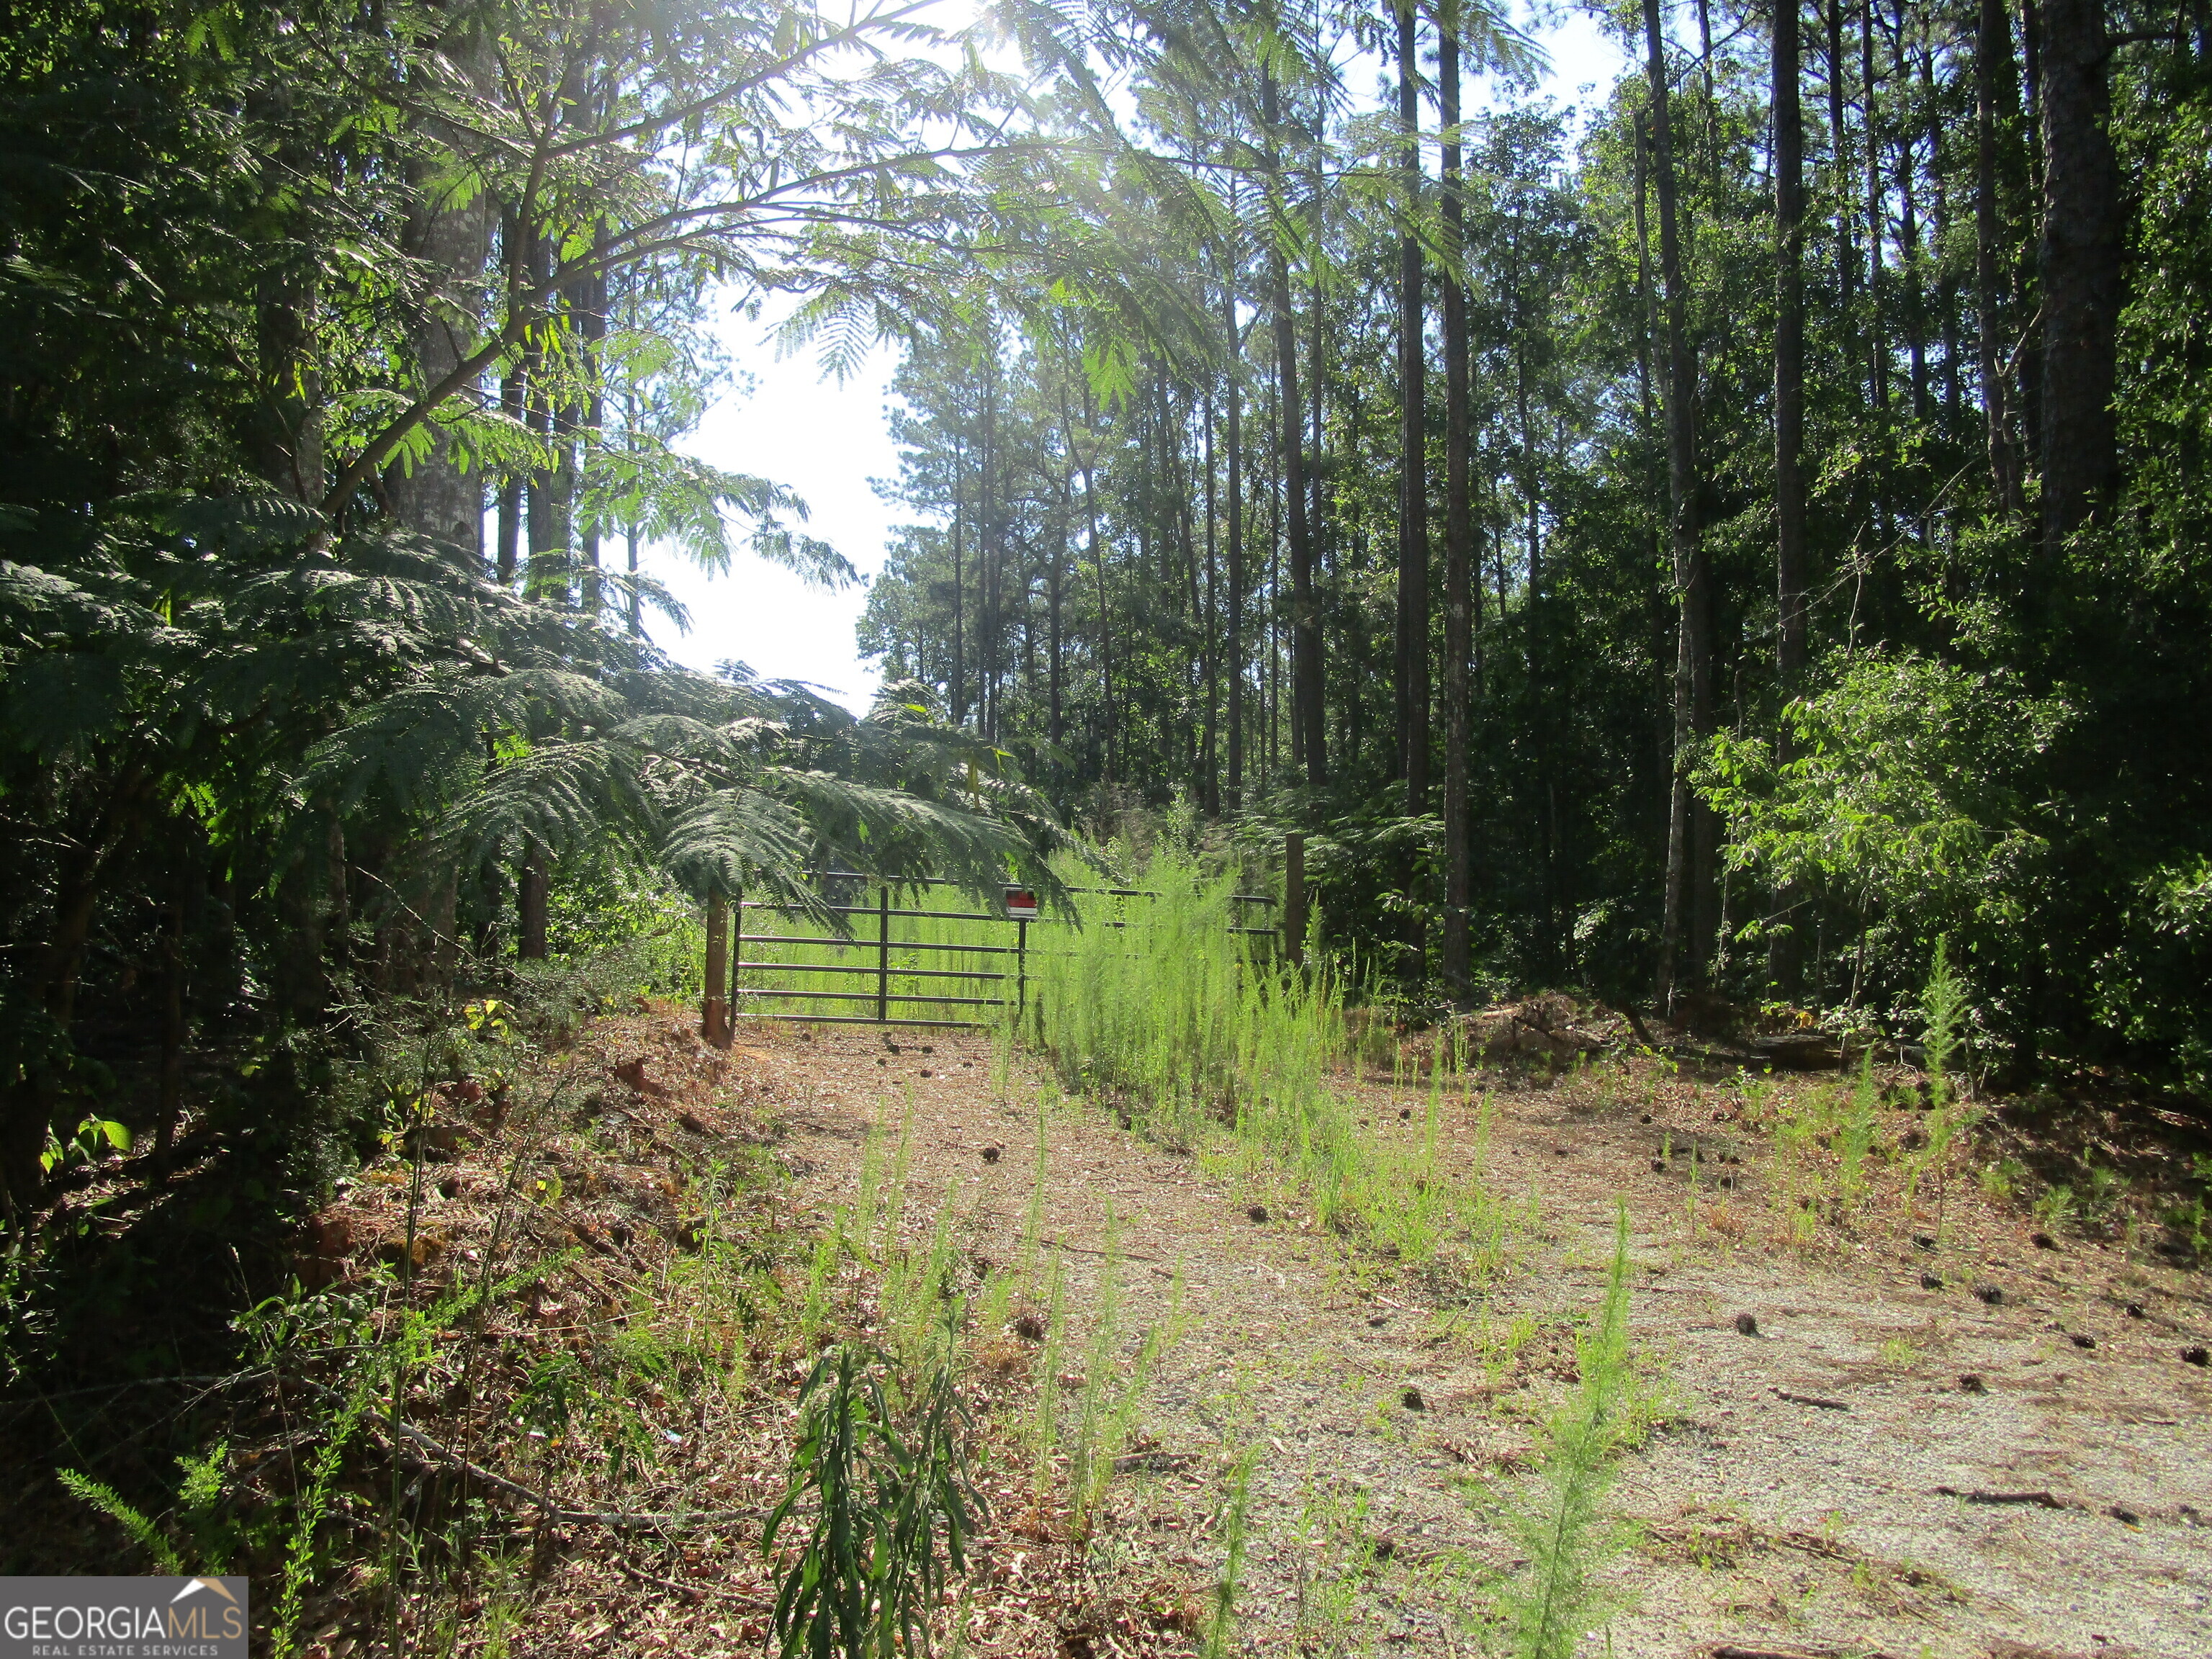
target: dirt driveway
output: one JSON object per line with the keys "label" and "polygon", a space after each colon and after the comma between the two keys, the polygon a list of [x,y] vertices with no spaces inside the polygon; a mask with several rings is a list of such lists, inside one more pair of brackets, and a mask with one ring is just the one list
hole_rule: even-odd
{"label": "dirt driveway", "polygon": [[[1573,1325],[1601,1297],[1618,1200],[1630,1221],[1633,1336],[1647,1363],[1654,1428],[1621,1468],[1610,1503],[1634,1534],[1606,1576],[1620,1592],[1611,1653],[1680,1656],[1720,1644],[1750,1651],[1994,1656],[2212,1654],[2212,1376],[2182,1356],[2212,1334],[2203,1280],[2073,1237],[2037,1246],[2031,1218],[1954,1192],[1938,1239],[1893,1203],[1844,1230],[1792,1228],[1738,1088],[1663,1073],[1494,1072],[1484,1178],[1514,1216],[1504,1265],[1483,1284],[1400,1269],[1316,1231],[1295,1194],[1230,1179],[1218,1162],[1152,1146],[1100,1111],[1067,1102],[1018,1064],[1000,1089],[980,1034],[760,1027],[743,1040],[793,1082],[787,1142],[808,1200],[826,1208],[856,1189],[867,1124],[910,1122],[911,1213],[925,1226],[949,1191],[970,1251],[1004,1263],[1018,1251],[1043,1124],[1042,1236],[1059,1243],[1078,1329],[1109,1268],[1119,1276],[1128,1348],[1182,1285],[1181,1319],[1086,1561],[1097,1583],[1211,1585],[1235,1529],[1224,1472],[1249,1456],[1237,1645],[1259,1653],[1479,1652],[1487,1582],[1516,1565],[1493,1510],[1521,1489],[1540,1423],[1574,1377]],[[983,1649],[1082,1656],[1140,1645],[1127,1626],[1053,1613],[1022,1593],[1031,1553],[1000,1547],[981,1576],[971,1635]],[[1479,1135],[1473,1101],[1446,1098],[1438,1130],[1462,1178],[1472,1178]],[[1416,1133],[1421,1100],[1358,1085],[1375,1135]]]}

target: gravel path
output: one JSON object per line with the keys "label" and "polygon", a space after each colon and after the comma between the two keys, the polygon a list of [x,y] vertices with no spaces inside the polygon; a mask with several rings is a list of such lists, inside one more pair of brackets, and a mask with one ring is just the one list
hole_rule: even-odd
{"label": "gravel path", "polygon": [[[1042,1235],[1060,1244],[1077,1331],[1060,1363],[1079,1365],[1081,1328],[1110,1262],[1121,1281],[1127,1349],[1182,1289],[1180,1328],[1144,1408],[1139,1465],[1114,1481],[1087,1568],[1101,1587],[1181,1585],[1186,1630],[1224,1559],[1229,1465],[1250,1455],[1238,1644],[1262,1653],[1480,1652],[1489,1583],[1516,1564],[1493,1506],[1521,1492],[1537,1427],[1575,1375],[1571,1323],[1601,1300],[1617,1199],[1630,1217],[1633,1335],[1653,1376],[1655,1428],[1621,1468],[1610,1504],[1638,1534],[1606,1576],[1621,1598],[1609,1630],[1613,1655],[1686,1655],[1714,1643],[1772,1651],[1948,1656],[2212,1654],[2212,1461],[2207,1458],[2212,1379],[2180,1357],[2212,1329],[2203,1281],[2085,1241],[2037,1249],[2024,1219],[1954,1195],[1942,1244],[1921,1249],[1893,1204],[1848,1238],[1826,1228],[1808,1248],[1784,1244],[1757,1134],[1736,1132],[1741,1098],[1723,1086],[1599,1070],[1562,1079],[1496,1072],[1487,1182],[1517,1213],[1507,1265],[1482,1284],[1350,1254],[1281,1189],[1237,1184],[1225,1161],[1156,1147],[1097,1110],[1063,1102],[1048,1109]],[[802,1085],[785,1140],[818,1205],[851,1195],[868,1122],[911,1118],[911,1214],[924,1226],[954,1182],[969,1247],[991,1261],[1016,1261],[1031,1192],[1041,1079],[1018,1067],[1003,1097],[993,1089],[988,1042],[975,1034],[758,1026],[744,1042]],[[1179,1615],[1167,1607],[1145,1632],[1125,1619],[1033,1630],[1013,1646],[1077,1658],[1158,1644]],[[1682,1159],[1652,1170],[1660,1137],[1742,1158],[1691,1212]],[[1416,1133],[1422,1101],[1359,1085],[1376,1137]],[[1449,1099],[1438,1131],[1462,1179],[1471,1178],[1478,1131],[1472,1105]],[[983,1593],[1016,1605],[1026,1561],[999,1553],[982,1575]]]}

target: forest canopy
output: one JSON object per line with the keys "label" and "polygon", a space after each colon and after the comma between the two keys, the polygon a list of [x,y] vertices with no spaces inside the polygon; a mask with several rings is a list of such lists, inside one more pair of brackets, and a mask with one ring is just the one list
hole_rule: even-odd
{"label": "forest canopy", "polygon": [[185,6],[93,3],[22,9],[0,46],[6,410],[0,425],[0,648],[8,949],[0,984],[0,1171],[14,1235],[80,1125],[134,1117],[167,1150],[187,1104],[188,1051],[212,1057],[232,1128],[291,1142],[378,1002],[451,988],[460,960],[494,966],[661,924],[666,896],[712,902],[743,886],[822,908],[808,867],[951,878],[990,897],[1012,876],[1052,890],[1053,814],[987,740],[918,719],[896,696],[861,720],[799,686],[680,669],[651,642],[647,617],[683,618],[639,559],[656,542],[725,571],[740,552],[847,580],[850,562],[805,532],[804,507],[778,483],[700,463],[680,443],[719,382],[702,321],[711,304],[836,291],[838,305],[883,304],[996,226],[1002,175],[1022,166],[1023,95],[905,5],[830,15],[804,5]]}
{"label": "forest canopy", "polygon": [[861,637],[898,674],[928,680],[948,718],[1024,753],[1057,800],[1087,810],[1176,802],[1263,847],[1301,830],[1331,939],[1404,995],[1571,983],[1674,1012],[1714,997],[1911,1033],[1940,939],[1970,988],[1985,1066],[2117,1065],[2202,1090],[2211,1073],[2207,928],[2207,315],[2212,41],[2202,9],[2006,3],[1662,7],[1597,11],[1630,67],[1581,109],[1530,91],[1525,20],[1465,5],[1293,9],[1132,7],[1101,15],[1095,53],[1121,78],[1125,153],[1058,192],[1112,230],[1115,267],[1090,291],[1001,284],[905,359],[902,497],[917,514],[872,591]]}

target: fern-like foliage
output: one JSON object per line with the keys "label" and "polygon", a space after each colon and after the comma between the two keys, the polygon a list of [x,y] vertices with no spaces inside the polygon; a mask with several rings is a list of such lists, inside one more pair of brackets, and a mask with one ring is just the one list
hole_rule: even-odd
{"label": "fern-like foliage", "polygon": [[[0,749],[46,767],[40,787],[75,797],[85,836],[112,844],[158,800],[195,821],[214,848],[251,845],[271,876],[319,859],[334,832],[384,849],[394,867],[477,873],[492,885],[527,850],[559,863],[587,851],[660,873],[696,897],[744,888],[824,910],[804,870],[832,866],[882,878],[949,877],[994,905],[1009,880],[1057,895],[1045,857],[1060,838],[1050,806],[1020,781],[1004,752],[891,704],[860,720],[805,684],[765,681],[734,665],[711,676],[678,665],[607,614],[581,609],[565,583],[535,599],[497,583],[468,555],[387,526],[332,538],[319,514],[283,497],[143,498],[97,526],[0,524],[0,550],[53,555],[53,568],[15,557],[0,562]],[[797,506],[757,481],[718,479],[763,515]]]}
{"label": "fern-like foliage", "polygon": [[64,1469],[57,1471],[57,1479],[73,1496],[117,1522],[146,1553],[164,1574],[181,1577],[185,1569],[175,1548],[149,1518],[125,1501],[112,1487],[76,1470]]}
{"label": "fern-like foliage", "polygon": [[[586,615],[526,599],[434,564],[442,584],[384,568],[393,684],[356,705],[308,748],[289,786],[300,800],[325,804],[343,818],[412,826],[439,860],[477,866],[526,846],[557,860],[590,846],[614,846],[697,896],[750,888],[810,907],[826,925],[837,925],[799,872],[832,866],[885,878],[948,878],[994,904],[1009,880],[1060,895],[1044,857],[1061,839],[1049,805],[1012,774],[1009,756],[971,737],[917,720],[904,708],[860,720],[801,684],[763,681],[734,665],[711,677],[684,669]],[[344,596],[327,611],[350,628],[362,579],[324,586]]]}

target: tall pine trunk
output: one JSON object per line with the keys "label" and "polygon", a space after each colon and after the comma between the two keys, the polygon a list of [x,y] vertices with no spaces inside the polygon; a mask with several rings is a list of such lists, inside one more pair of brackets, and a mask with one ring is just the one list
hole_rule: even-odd
{"label": "tall pine trunk", "polygon": [[2106,70],[2111,50],[2100,0],[2049,0],[2043,11],[2041,101],[2045,155],[2039,265],[2043,305],[2042,524],[2046,585],[2063,538],[2107,500],[2116,485],[2118,462],[2112,410],[2124,227],[2119,176],[2107,125],[2111,105]]}
{"label": "tall pine trunk", "polygon": [[2003,211],[2000,191],[2000,145],[2010,143],[2008,135],[2018,106],[2009,21],[2003,0],[1980,0],[1976,51],[1976,301],[1979,343],[1979,375],[1992,493],[2000,512],[2016,516],[2022,506],[2019,457],[2013,438],[2007,375],[2011,327],[2003,270]]}
{"label": "tall pine trunk", "polygon": [[[1058,522],[1048,530],[1048,544],[1052,549],[1048,580],[1048,739],[1057,750],[1064,742],[1065,659],[1064,625],[1064,586],[1068,543],[1073,534],[1073,509],[1069,482],[1063,470],[1058,489]],[[1051,766],[1055,779],[1061,775],[1061,763],[1055,758]]]}
{"label": "tall pine trunk", "polygon": [[1244,696],[1245,655],[1243,634],[1246,577],[1243,548],[1243,509],[1242,403],[1242,349],[1234,289],[1224,294],[1224,335],[1227,343],[1226,483],[1227,636],[1228,690],[1225,792],[1231,811],[1242,806],[1244,769]]}
{"label": "tall pine trunk", "polygon": [[[2021,371],[2018,383],[2025,465],[2041,469],[2045,444],[2042,410],[2044,391],[2042,311],[2038,301],[2039,237],[2024,237],[2014,272],[2017,308],[2027,318],[2017,361],[2034,367]],[[2024,128],[2028,154],[2028,175],[2034,191],[2040,192],[2046,171],[2042,60],[2043,25],[2036,0],[2021,0],[2022,82],[2027,104]]]}
{"label": "tall pine trunk", "polygon": [[1397,47],[1401,192],[1399,263],[1401,458],[1395,676],[1397,773],[1406,782],[1405,809],[1409,815],[1427,811],[1429,734],[1429,550],[1425,456],[1425,360],[1423,255],[1417,231],[1421,179],[1418,141],[1419,109],[1417,16],[1411,0],[1400,0]]}
{"label": "tall pine trunk", "polygon": [[[1806,605],[1806,495],[1802,465],[1804,382],[1803,216],[1803,128],[1800,82],[1800,0],[1778,0],[1773,29],[1771,61],[1777,301],[1774,362],[1775,503],[1777,518],[1778,679],[1784,700],[1795,695],[1805,669],[1808,648]],[[1800,959],[1793,917],[1802,896],[1786,886],[1774,895],[1778,927],[1770,949],[1770,973],[1784,997],[1796,991]],[[1778,758],[1786,763],[1793,755],[1787,724],[1778,733]]]}
{"label": "tall pine trunk", "polygon": [[1468,669],[1474,626],[1469,462],[1470,412],[1468,318],[1463,274],[1462,150],[1457,131],[1460,120],[1460,50],[1458,7],[1448,3],[1439,27],[1439,115],[1443,131],[1441,208],[1446,250],[1453,265],[1444,272],[1442,322],[1445,374],[1446,554],[1443,697],[1445,703],[1443,819],[1446,856],[1442,972],[1453,991],[1464,995],[1471,985],[1471,850],[1468,814],[1470,695]]}
{"label": "tall pine trunk", "polygon": [[[1900,212],[1899,234],[1900,270],[1906,288],[1901,315],[1906,333],[1912,421],[1923,422],[1928,419],[1929,394],[1927,358],[1927,307],[1920,216],[1915,188],[1915,130],[1905,114],[1911,78],[1905,43],[1906,26],[1903,0],[1899,0],[1893,42],[1893,70],[1899,113],[1896,137],[1896,177]],[[1936,168],[1939,159],[1931,151],[1930,166]]]}
{"label": "tall pine trunk", "polygon": [[[565,520],[557,500],[556,471],[551,464],[554,440],[554,417],[549,374],[545,371],[549,355],[541,348],[536,352],[527,388],[524,422],[535,441],[533,463],[525,489],[526,514],[524,584],[526,596],[541,599],[546,597],[565,558]],[[532,234],[527,241],[531,285],[540,292],[550,283],[553,263],[552,239]],[[548,302],[540,327],[550,333],[557,313]]]}
{"label": "tall pine trunk", "polygon": [[[1309,784],[1319,788],[1328,782],[1323,695],[1324,679],[1320,613],[1308,513],[1307,484],[1297,362],[1297,341],[1287,258],[1278,238],[1269,252],[1272,323],[1276,350],[1277,420],[1281,452],[1281,478],[1291,588],[1291,711],[1293,746],[1303,761]],[[1279,118],[1277,91],[1272,73],[1262,71],[1263,117],[1269,134],[1268,165],[1274,216],[1286,211],[1275,134]]]}
{"label": "tall pine trunk", "polygon": [[[495,574],[501,586],[511,588],[517,578],[522,543],[523,474],[511,471],[501,481],[497,493]],[[509,208],[502,213],[501,240],[510,312],[517,307],[536,263],[529,247],[533,234],[525,227],[519,213]],[[512,350],[502,373],[500,398],[501,415],[518,427],[523,426],[527,416],[529,380],[534,349],[526,343]]]}
{"label": "tall pine trunk", "polygon": [[[600,447],[605,421],[605,344],[608,331],[608,282],[603,271],[586,283],[580,321],[582,349],[580,366],[587,380],[578,468],[578,492],[580,500],[589,482],[586,462]],[[595,510],[586,514],[580,531],[581,573],[580,603],[584,614],[596,618],[601,614],[604,596],[600,567],[603,526]],[[595,235],[595,254],[604,256],[607,244],[604,228]]]}
{"label": "tall pine trunk", "polygon": [[1199,629],[1203,691],[1201,752],[1203,809],[1209,817],[1218,817],[1221,808],[1218,753],[1219,697],[1218,561],[1218,497],[1212,401],[1209,392],[1206,399],[1203,417],[1205,554],[1203,612]]}
{"label": "tall pine trunk", "polygon": [[[1655,186],[1660,224],[1661,259],[1668,336],[1668,370],[1665,396],[1671,554],[1678,615],[1668,840],[1656,1000],[1671,1015],[1683,982],[1696,982],[1703,969],[1698,947],[1704,933],[1695,915],[1699,871],[1698,807],[1690,778],[1698,739],[1710,725],[1711,692],[1708,580],[1697,515],[1695,462],[1696,367],[1689,337],[1686,291],[1681,261],[1668,82],[1658,0],[1644,0]],[[1691,945],[1685,960],[1685,933]]]}
{"label": "tall pine trunk", "polygon": [[1844,0],[1830,0],[1826,12],[1826,50],[1830,158],[1830,191],[1834,205],[1838,302],[1838,320],[1842,343],[1841,355],[1845,365],[1856,362],[1856,299],[1859,275],[1852,194],[1847,106],[1848,71],[1845,45]]}
{"label": "tall pine trunk", "polygon": [[964,446],[957,437],[953,447],[952,471],[951,578],[952,629],[951,653],[948,689],[948,709],[951,724],[957,728],[963,726],[966,720],[964,547],[967,520],[964,513]]}
{"label": "tall pine trunk", "polygon": [[1874,37],[1874,0],[1862,0],[1860,19],[1864,175],[1868,241],[1866,323],[1869,408],[1878,453],[1887,450],[1889,392],[1889,356],[1883,326],[1884,271],[1883,252],[1887,226],[1886,196],[1881,169],[1881,146]]}

